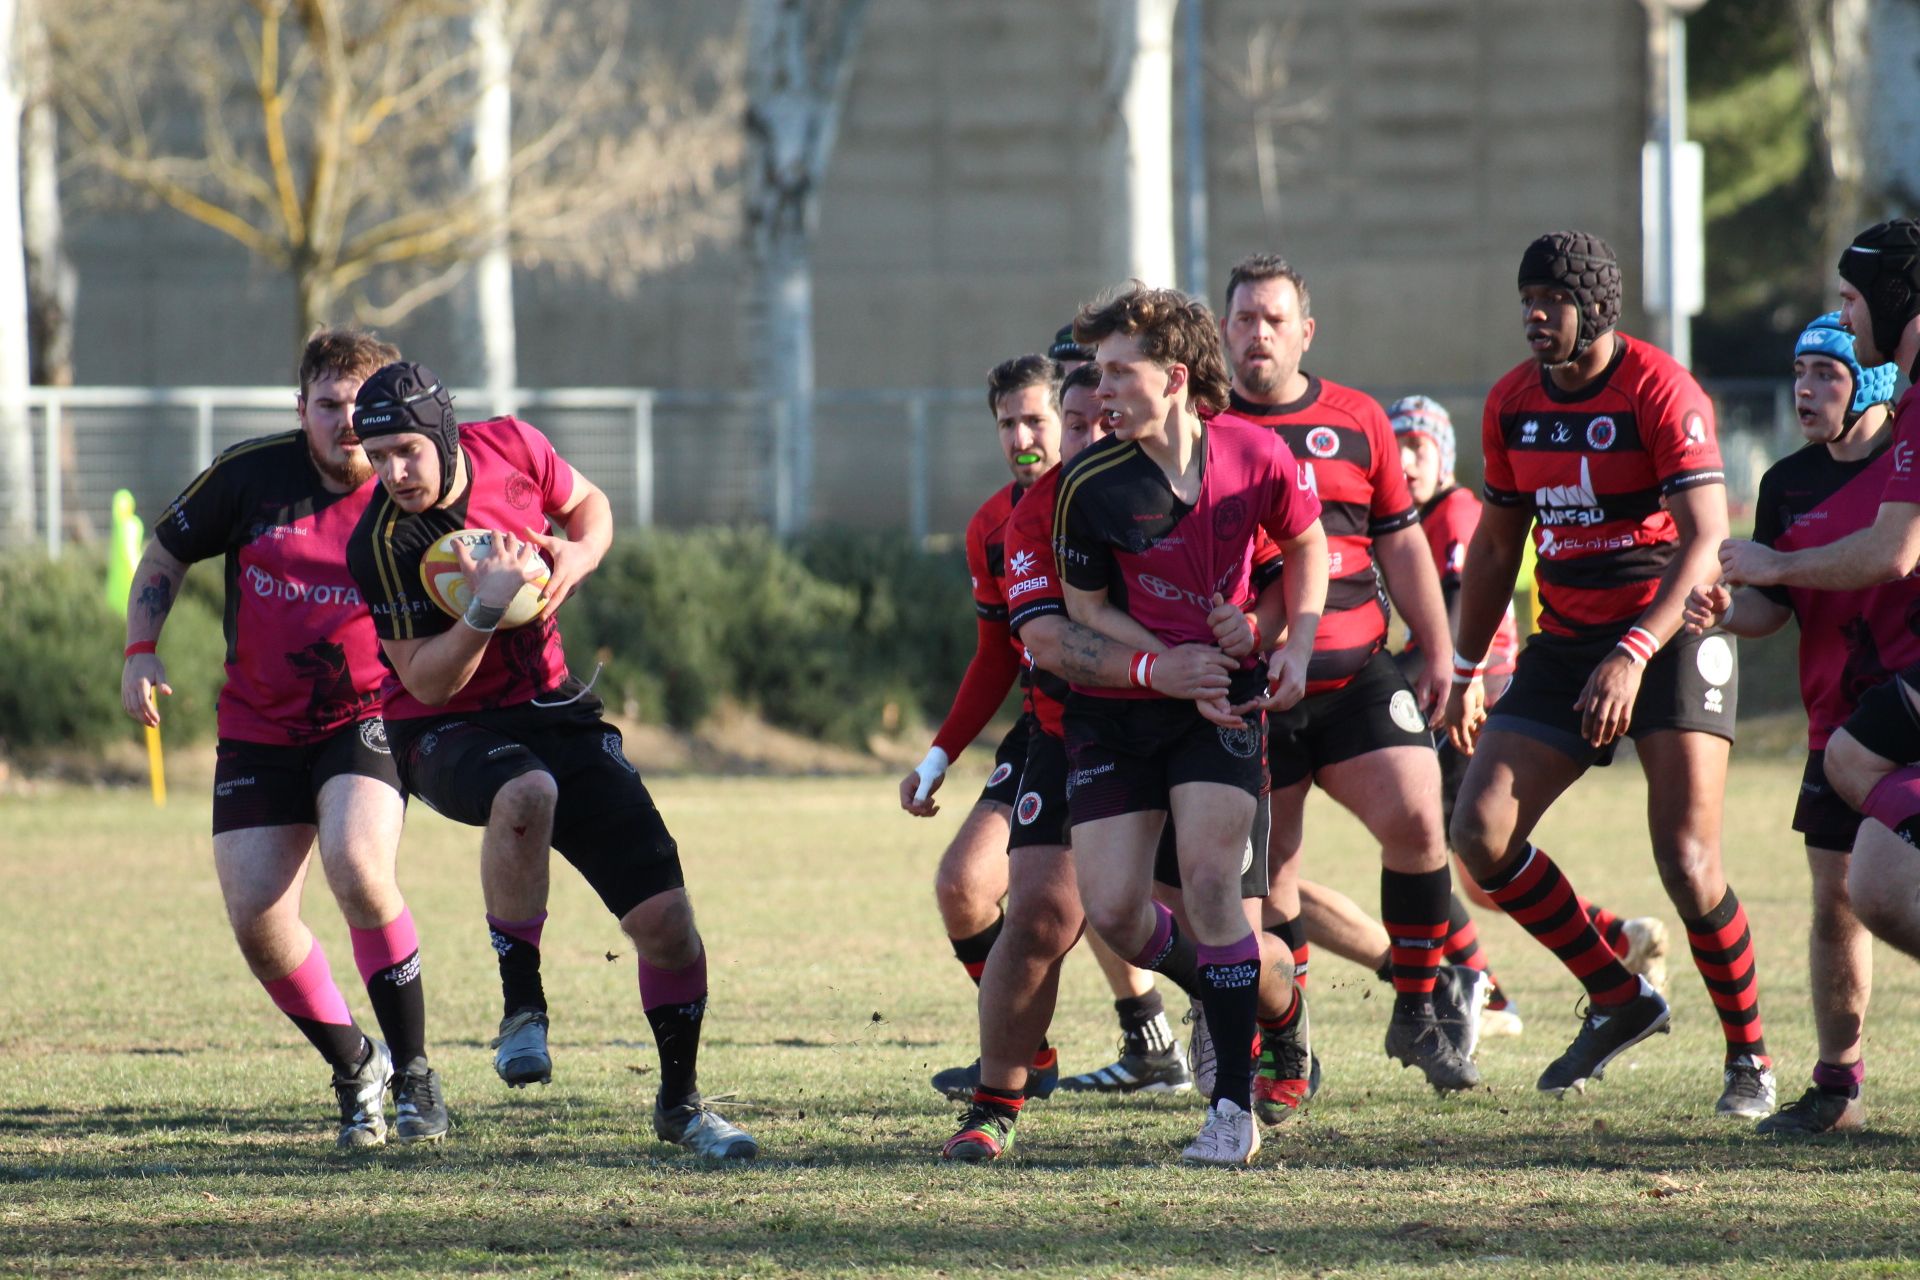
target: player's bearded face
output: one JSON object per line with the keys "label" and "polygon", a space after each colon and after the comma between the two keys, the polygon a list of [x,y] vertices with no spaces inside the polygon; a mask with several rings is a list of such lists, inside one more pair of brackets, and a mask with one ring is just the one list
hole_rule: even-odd
{"label": "player's bearded face", "polygon": [[1580,315],[1577,302],[1567,290],[1551,285],[1535,284],[1522,287],[1520,293],[1524,332],[1531,351],[1538,362],[1545,365],[1565,364],[1572,360],[1579,333]]}
{"label": "player's bearded face", "polygon": [[1050,389],[1042,384],[1003,394],[997,402],[996,414],[1000,443],[1012,474],[1022,488],[1031,484],[1060,460],[1061,421],[1053,405]]}
{"label": "player's bearded face", "polygon": [[1226,317],[1222,322],[1223,341],[1233,368],[1235,386],[1249,398],[1269,403],[1280,400],[1299,371],[1304,353],[1309,349],[1314,329],[1314,320],[1303,315],[1298,290],[1290,280],[1277,278],[1243,283],[1236,288]]}
{"label": "player's bearded face", "polygon": [[423,434],[410,432],[378,437],[367,449],[367,457],[395,504],[408,513],[416,513],[431,507],[439,497],[441,482],[439,459],[431,440]]}
{"label": "player's bearded face", "polygon": [[1870,311],[1864,298],[1851,283],[1841,282],[1840,289],[1842,323],[1853,333],[1856,358],[1864,365],[1869,367],[1891,362],[1892,354],[1880,352],[1873,342],[1873,330]]}
{"label": "player's bearded face", "polygon": [[1164,425],[1177,404],[1178,388],[1173,385],[1176,370],[1184,383],[1184,367],[1163,368],[1142,353],[1135,337],[1114,333],[1100,340],[1097,356],[1102,378],[1094,394],[1100,406],[1100,424],[1109,433],[1131,441]]}
{"label": "player's bearded face", "polygon": [[316,468],[327,480],[350,489],[356,488],[372,476],[373,470],[351,424],[354,399],[363,379],[356,376],[323,374],[309,382],[296,404],[308,450]]}
{"label": "player's bearded face", "polygon": [[1853,396],[1853,381],[1851,371],[1839,361],[1821,356],[1809,354],[1795,359],[1793,387],[1797,417],[1804,438],[1811,443],[1824,443],[1837,438],[1844,430],[1845,414]]}

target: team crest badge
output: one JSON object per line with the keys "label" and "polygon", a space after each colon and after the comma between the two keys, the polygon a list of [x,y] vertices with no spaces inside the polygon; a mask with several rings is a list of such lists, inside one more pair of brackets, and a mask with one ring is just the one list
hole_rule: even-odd
{"label": "team crest badge", "polygon": [[1000,785],[1012,776],[1013,769],[1010,762],[1000,762],[989,776],[987,785],[991,787]]}
{"label": "team crest badge", "polygon": [[1244,877],[1252,868],[1254,860],[1255,852],[1251,837],[1250,836],[1244,847],[1240,874]]}
{"label": "team crest badge", "polygon": [[1703,640],[1696,651],[1696,663],[1700,676],[1716,688],[1725,686],[1732,678],[1734,666],[1734,656],[1732,648],[1723,635],[1710,635]]}
{"label": "team crest badge", "polygon": [[361,722],[359,726],[359,735],[364,746],[374,752],[384,755],[391,754],[383,719],[379,717],[374,717]]}
{"label": "team crest badge", "polygon": [[1223,749],[1236,758],[1248,760],[1257,754],[1260,744],[1260,733],[1257,727],[1243,725],[1239,728],[1232,729],[1217,727],[1218,738]]}
{"label": "team crest badge", "polygon": [[624,769],[631,774],[637,774],[637,769],[624,755],[622,739],[618,732],[610,731],[603,735],[603,750]]}
{"label": "team crest badge", "polygon": [[1326,427],[1316,427],[1309,431],[1306,437],[1306,447],[1310,453],[1319,458],[1329,458],[1337,453],[1339,444],[1338,435],[1333,429]]}
{"label": "team crest badge", "polygon": [[1590,448],[1600,451],[1608,450],[1618,437],[1615,421],[1610,416],[1599,416],[1590,422],[1586,431],[1586,439]]}
{"label": "team crest badge", "polygon": [[1037,793],[1029,791],[1020,797],[1016,811],[1018,822],[1022,825],[1031,825],[1038,817],[1042,808],[1042,799]]}
{"label": "team crest badge", "polygon": [[1389,704],[1389,714],[1395,725],[1404,731],[1410,733],[1418,733],[1426,727],[1420,715],[1414,696],[1409,690],[1401,689],[1394,693]]}

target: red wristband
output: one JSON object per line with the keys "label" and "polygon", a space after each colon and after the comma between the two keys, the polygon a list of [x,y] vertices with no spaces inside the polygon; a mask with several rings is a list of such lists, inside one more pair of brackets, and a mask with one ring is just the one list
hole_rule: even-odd
{"label": "red wristband", "polygon": [[1136,651],[1130,662],[1129,671],[1129,682],[1132,687],[1151,690],[1152,686],[1152,673],[1158,655],[1148,651]]}
{"label": "red wristband", "polygon": [[134,641],[126,647],[123,658],[129,658],[138,654],[157,654],[157,641],[151,640]]}

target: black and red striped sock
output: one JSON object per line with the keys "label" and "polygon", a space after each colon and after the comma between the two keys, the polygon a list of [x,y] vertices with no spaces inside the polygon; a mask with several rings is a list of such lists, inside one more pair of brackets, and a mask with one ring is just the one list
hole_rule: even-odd
{"label": "black and red striped sock", "polygon": [[1024,1094],[1018,1091],[1001,1090],[978,1084],[975,1090],[973,1101],[975,1105],[983,1107],[1009,1120],[1017,1119],[1025,1101]]}
{"label": "black and red striped sock", "polygon": [[1477,928],[1466,905],[1457,893],[1449,893],[1448,932],[1443,949],[1444,957],[1448,963],[1486,973],[1489,981],[1489,1007],[1504,1006],[1505,995],[1480,944]]}
{"label": "black and red striped sock", "polygon": [[1626,970],[1581,907],[1570,883],[1545,852],[1531,846],[1509,869],[1480,883],[1500,908],[1550,950],[1582,984],[1595,1006],[1622,1005],[1639,995],[1640,979]]}
{"label": "black and red striped sock", "polygon": [[1448,929],[1448,900],[1451,895],[1451,872],[1445,866],[1434,872],[1411,874],[1382,869],[1381,879],[1382,922],[1389,936],[1392,980],[1397,1002],[1430,1010],[1432,994]]}
{"label": "black and red striped sock", "polygon": [[1705,916],[1695,920],[1683,920],[1694,961],[1705,983],[1722,1026],[1728,1059],[1750,1055],[1769,1065],[1760,1010],[1756,966],[1747,917],[1730,885],[1722,901]]}
{"label": "black and red striped sock", "polygon": [[1624,930],[1624,921],[1602,905],[1588,901],[1583,897],[1577,897],[1576,902],[1617,957],[1625,957],[1629,943]]}
{"label": "black and red striped sock", "polygon": [[953,953],[975,985],[978,986],[994,942],[1001,933],[1005,918],[1003,912],[990,926],[973,935],[963,938],[949,938]]}
{"label": "black and red striped sock", "polygon": [[1293,960],[1295,981],[1302,990],[1306,988],[1309,974],[1310,952],[1302,919],[1298,916],[1287,918],[1265,927],[1265,932],[1276,936],[1289,951]]}

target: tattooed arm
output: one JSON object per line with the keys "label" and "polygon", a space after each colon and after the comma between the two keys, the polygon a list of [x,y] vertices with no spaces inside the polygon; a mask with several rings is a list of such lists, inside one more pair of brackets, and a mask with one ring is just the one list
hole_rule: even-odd
{"label": "tattooed arm", "polygon": [[[1101,633],[1058,614],[1047,614],[1025,623],[1018,632],[1036,665],[1084,687],[1127,688],[1134,651]],[[1154,668],[1154,689],[1169,696],[1196,700],[1223,696],[1228,690],[1227,673],[1239,665],[1212,645],[1182,645],[1161,654]]]}
{"label": "tattooed arm", "polygon": [[[161,547],[157,540],[150,540],[133,577],[127,611],[126,637],[129,648],[137,644],[157,642],[187,572],[187,566]],[[164,667],[156,653],[148,652],[128,655],[123,669],[122,702],[127,714],[144,725],[157,726],[160,719],[155,694],[171,694]]]}

